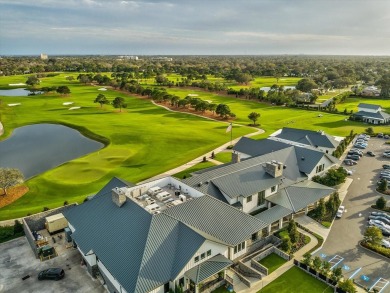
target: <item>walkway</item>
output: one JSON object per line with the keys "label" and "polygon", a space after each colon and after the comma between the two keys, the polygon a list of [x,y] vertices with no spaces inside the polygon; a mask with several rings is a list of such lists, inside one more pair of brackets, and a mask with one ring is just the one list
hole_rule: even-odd
{"label": "walkway", "polygon": [[0,123],[0,136],[3,135],[4,131],[4,128],[1,122]]}
{"label": "walkway", "polygon": [[299,260],[302,259],[303,255],[308,251],[317,245],[318,241],[314,236],[298,228],[298,231],[310,237],[311,241],[305,246],[297,252],[295,254],[293,258],[289,261],[284,264],[279,268],[275,271],[269,275],[264,277],[256,283],[250,288],[244,289],[246,290],[241,290],[235,291],[238,293],[250,293],[257,292],[280,276],[294,266],[293,261],[295,259]]}

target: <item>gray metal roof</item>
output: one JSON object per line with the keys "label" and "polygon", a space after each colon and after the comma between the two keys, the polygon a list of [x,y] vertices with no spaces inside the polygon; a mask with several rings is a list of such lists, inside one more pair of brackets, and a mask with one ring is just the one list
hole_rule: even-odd
{"label": "gray metal roof", "polygon": [[356,113],[353,115],[358,116],[370,118],[381,119],[385,120],[390,118],[390,115],[382,111],[374,113],[370,112],[362,111],[360,111]]}
{"label": "gray metal roof", "polygon": [[243,137],[234,145],[234,150],[248,155],[253,157],[255,156],[259,156],[284,149],[290,147],[291,145],[286,143],[269,139],[255,140],[247,137]]}
{"label": "gray metal roof", "polygon": [[372,104],[360,103],[358,106],[358,108],[363,108],[375,110],[378,110],[382,107],[379,105]]}
{"label": "gray metal roof", "polygon": [[269,225],[282,218],[294,212],[292,210],[279,205],[275,205],[275,206],[268,209],[267,210],[253,216],[268,224]]}
{"label": "gray metal roof", "polygon": [[187,225],[194,230],[203,232],[209,239],[232,246],[236,245],[249,238],[252,234],[261,230],[268,225],[250,215],[244,213],[232,206],[224,203],[208,195],[204,195],[204,196],[190,200],[182,204],[170,208],[163,211],[163,213],[168,215]]}
{"label": "gray metal roof", "polygon": [[82,251],[87,254],[91,249],[127,292],[148,292],[175,278],[205,241],[204,237],[177,220],[163,213],[153,216],[135,203],[129,200],[120,208],[112,202],[111,191],[64,212],[65,216],[76,229],[72,236]]}
{"label": "gray metal roof", "polygon": [[307,174],[311,173],[316,167],[323,157],[329,158],[323,153],[324,152],[308,149],[309,148],[299,147],[295,147],[295,151],[297,159],[297,163],[301,171]]}
{"label": "gray metal roof", "polygon": [[130,187],[135,186],[134,184],[126,181],[117,177],[113,177],[98,193],[97,192],[95,196],[98,196],[102,194],[107,194],[105,193],[111,192],[112,189],[116,187],[120,187],[119,188],[127,186]]}
{"label": "gray metal roof", "polygon": [[235,198],[241,195],[245,197],[249,196],[261,191],[277,185],[281,182],[279,178],[275,178],[268,174],[263,166],[264,165],[255,165],[255,166],[222,176],[212,180],[212,183],[216,185],[222,192],[231,198]]}
{"label": "gray metal roof", "polygon": [[219,254],[205,261],[189,270],[185,273],[185,276],[192,280],[195,284],[198,284],[202,282],[208,278],[216,274],[227,267],[232,266],[233,262],[222,255]]}
{"label": "gray metal roof", "polygon": [[331,136],[327,134],[320,132],[308,130],[284,127],[280,134],[276,135],[275,137],[291,141],[316,147],[336,148],[339,143]]}
{"label": "gray metal roof", "polygon": [[277,193],[266,198],[269,201],[273,203],[284,207],[284,208],[292,210],[294,212],[298,212],[298,211],[328,195],[335,191],[333,188],[329,187],[316,183],[312,181],[307,180],[282,189]]}

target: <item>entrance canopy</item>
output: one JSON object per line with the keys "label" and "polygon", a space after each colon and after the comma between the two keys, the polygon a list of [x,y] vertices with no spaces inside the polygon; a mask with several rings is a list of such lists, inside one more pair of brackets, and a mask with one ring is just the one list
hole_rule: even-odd
{"label": "entrance canopy", "polygon": [[190,279],[196,284],[198,284],[202,282],[210,277],[214,275],[233,264],[233,262],[222,255],[220,254],[219,254],[205,261],[189,270],[185,273],[185,276]]}

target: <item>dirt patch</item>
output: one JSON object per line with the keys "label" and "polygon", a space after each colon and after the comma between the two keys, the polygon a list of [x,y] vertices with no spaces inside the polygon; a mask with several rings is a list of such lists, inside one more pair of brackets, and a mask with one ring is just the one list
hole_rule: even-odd
{"label": "dirt patch", "polygon": [[0,190],[0,208],[1,208],[10,204],[15,201],[21,197],[29,191],[28,187],[24,185],[19,185],[21,186],[16,186],[8,189],[7,191],[7,195],[4,194],[2,190]]}

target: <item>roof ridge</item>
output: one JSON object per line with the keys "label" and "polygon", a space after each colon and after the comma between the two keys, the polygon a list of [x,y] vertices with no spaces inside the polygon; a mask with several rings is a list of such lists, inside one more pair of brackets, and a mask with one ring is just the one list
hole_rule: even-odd
{"label": "roof ridge", "polygon": [[292,211],[295,213],[296,211],[291,199],[289,193],[287,189],[289,187],[285,187],[287,188],[284,188],[287,196],[287,200],[288,199],[290,204],[293,209]]}

